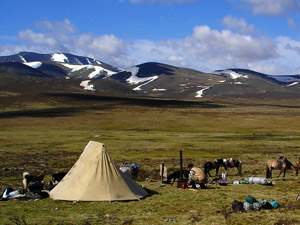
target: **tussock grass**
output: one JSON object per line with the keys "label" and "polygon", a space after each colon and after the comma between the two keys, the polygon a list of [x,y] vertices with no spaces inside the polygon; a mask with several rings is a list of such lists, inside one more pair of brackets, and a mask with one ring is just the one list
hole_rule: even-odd
{"label": "tussock grass", "polygon": [[[21,187],[22,171],[36,172],[45,170],[47,174],[45,181],[49,181],[52,172],[70,169],[90,139],[105,143],[108,153],[118,166],[123,160],[137,163],[141,168],[141,175],[137,181],[146,187],[152,195],[141,201],[129,202],[83,202],[77,203],[58,201],[47,199],[36,201],[9,201],[1,202],[0,223],[5,224],[168,224],[174,221],[180,224],[300,224],[300,206],[296,200],[299,190],[300,181],[288,171],[285,178],[275,178],[279,171],[273,171],[275,185],[270,187],[259,185],[232,185],[233,180],[241,180],[248,176],[258,176],[265,177],[265,163],[268,158],[283,154],[294,164],[298,163],[300,144],[300,104],[288,102],[238,101],[223,101],[211,102],[211,107],[201,104],[171,104],[157,106],[153,102],[146,104],[139,102],[118,101],[97,99],[87,102],[83,99],[72,102],[56,103],[56,109],[47,110],[43,104],[36,104],[31,107],[39,112],[27,111],[22,114],[23,109],[19,109],[11,115],[6,111],[4,116],[0,114],[0,170],[0,189],[1,193],[9,184],[16,189]],[[243,175],[237,176],[237,169],[229,169],[228,179],[231,184],[227,186],[208,185],[210,189],[194,191],[187,189],[183,190],[171,185],[159,187],[159,164],[165,163],[171,172],[179,168],[179,150],[183,150],[184,167],[189,161],[202,168],[205,162],[216,158],[235,157],[243,161]],[[233,200],[243,201],[248,195],[269,200],[273,199],[281,203],[281,208],[276,210],[268,210],[239,213],[232,213],[230,207]],[[144,178],[151,178],[157,182],[146,182]],[[72,112],[64,112],[72,108]]]}

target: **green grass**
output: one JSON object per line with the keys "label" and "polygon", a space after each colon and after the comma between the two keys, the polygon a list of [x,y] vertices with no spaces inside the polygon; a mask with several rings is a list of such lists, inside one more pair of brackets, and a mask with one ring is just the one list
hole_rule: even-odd
{"label": "green grass", "polygon": [[[300,181],[288,171],[285,178],[274,178],[276,185],[272,187],[257,185],[232,185],[233,180],[240,180],[248,176],[265,176],[265,163],[268,158],[283,154],[294,164],[298,163],[300,144],[300,103],[282,102],[244,101],[239,100],[210,102],[212,107],[202,105],[175,105],[170,104],[158,106],[125,101],[107,101],[95,100],[87,102],[78,100],[73,102],[56,103],[55,107],[46,103],[32,103],[31,109],[38,110],[38,115],[32,110],[28,112],[18,109],[19,113],[0,115],[0,169],[6,167],[8,171],[0,171],[0,189],[1,193],[8,185],[20,189],[23,171],[33,172],[47,170],[45,181],[49,181],[51,173],[60,170],[70,169],[76,161],[90,139],[105,143],[106,149],[117,165],[124,161],[136,162],[141,168],[141,176],[137,181],[151,191],[151,195],[142,201],[126,202],[83,202],[77,203],[58,201],[47,199],[36,201],[1,201],[0,224],[170,224],[164,220],[173,219],[179,224],[300,224],[300,206],[295,199],[299,192]],[[183,150],[184,166],[190,161],[201,168],[205,162],[216,158],[235,157],[243,161],[243,175],[238,177],[236,169],[230,169],[228,179],[232,183],[227,186],[209,185],[209,189],[194,191],[186,189],[184,190],[168,185],[159,188],[159,164],[165,163],[171,172],[179,168],[179,150]],[[269,200],[274,199],[283,206],[276,210],[241,213],[231,213],[229,209],[233,200],[243,201],[248,195]],[[145,178],[157,179],[157,182],[146,182]],[[275,176],[280,171],[273,171]],[[64,112],[71,108],[71,112]]]}

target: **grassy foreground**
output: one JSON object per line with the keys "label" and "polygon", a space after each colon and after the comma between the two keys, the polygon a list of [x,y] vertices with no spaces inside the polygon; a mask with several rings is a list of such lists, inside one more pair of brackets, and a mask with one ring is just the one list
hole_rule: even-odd
{"label": "grassy foreground", "polygon": [[[27,171],[33,173],[46,170],[47,174],[45,181],[50,181],[50,173],[70,169],[90,139],[104,143],[108,152],[117,165],[124,161],[134,162],[140,166],[141,172],[138,182],[149,190],[150,195],[141,201],[123,202],[86,202],[74,203],[47,199],[35,201],[0,201],[0,224],[171,224],[175,222],[179,224],[300,224],[300,206],[295,198],[300,192],[300,181],[288,171],[285,178],[275,178],[279,171],[273,171],[275,186],[249,185],[233,185],[232,182],[250,176],[265,177],[265,164],[268,158],[284,154],[293,164],[297,164],[300,156],[300,102],[270,102],[247,100],[203,102],[196,104],[187,102],[183,104],[176,102],[145,102],[116,99],[94,99],[90,101],[83,99],[40,103],[31,103],[13,110],[11,106],[2,109],[0,116],[0,193],[9,185],[16,189],[21,188],[22,172]],[[243,161],[243,175],[237,176],[237,169],[230,169],[228,179],[231,184],[224,186],[208,185],[209,189],[195,191],[187,189],[183,190],[170,185],[159,187],[160,182],[158,174],[159,164],[165,163],[170,173],[179,167],[179,150],[183,151],[184,165],[191,162],[202,168],[204,163],[213,159],[235,157]],[[280,209],[232,213],[229,209],[234,199],[244,201],[248,195],[269,200],[275,200],[282,205]],[[146,178],[151,178],[153,182],[146,182]]]}

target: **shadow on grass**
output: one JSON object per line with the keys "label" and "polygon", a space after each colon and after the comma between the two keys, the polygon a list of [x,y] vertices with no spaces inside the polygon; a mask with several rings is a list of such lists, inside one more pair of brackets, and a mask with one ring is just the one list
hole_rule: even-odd
{"label": "shadow on grass", "polygon": [[161,195],[159,192],[149,189],[145,187],[144,189],[145,189],[148,194],[145,198],[150,197],[157,194]]}
{"label": "shadow on grass", "polygon": [[[45,93],[46,96],[53,97],[57,97],[66,98],[71,104],[71,101],[79,101],[85,103],[89,101],[98,102],[109,102],[126,105],[137,105],[153,107],[192,107],[198,106],[202,108],[220,108],[225,107],[217,104],[206,102],[182,100],[151,98],[124,97],[104,96],[96,95],[92,94],[72,93]],[[111,105],[109,106],[102,106],[80,107],[68,107],[48,108],[44,109],[24,110],[20,110],[0,112],[0,118],[27,117],[52,117],[71,116],[75,113],[81,112],[87,110],[102,110],[114,107]]]}
{"label": "shadow on grass", "polygon": [[106,96],[93,94],[71,93],[57,92],[53,92],[51,93],[45,93],[46,95],[58,97],[64,97],[71,98],[75,100],[93,101],[97,101],[101,102],[109,101],[113,102],[116,101],[121,102],[124,104],[130,104],[146,106],[161,107],[168,107],[172,106],[176,107],[185,106],[185,107],[190,106],[199,106],[205,108],[221,108],[226,107],[221,105],[203,101],[191,100],[169,99],[162,98],[158,98],[152,97],[154,98],[142,97],[135,97],[113,96]]}
{"label": "shadow on grass", "polygon": [[94,106],[92,107],[70,107],[50,108],[42,109],[30,110],[26,110],[10,111],[0,112],[0,119],[6,118],[23,117],[54,117],[71,116],[75,113],[81,112],[87,110],[103,110],[112,107],[104,106],[106,107],[100,106]]}

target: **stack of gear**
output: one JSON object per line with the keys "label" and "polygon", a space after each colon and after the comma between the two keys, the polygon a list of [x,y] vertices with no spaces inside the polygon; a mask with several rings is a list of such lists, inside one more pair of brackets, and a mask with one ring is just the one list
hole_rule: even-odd
{"label": "stack of gear", "polygon": [[269,202],[264,199],[261,198],[256,200],[254,197],[250,196],[248,196],[247,198],[246,196],[245,202],[243,202],[235,200],[234,201],[232,204],[232,210],[236,212],[237,211],[246,211],[253,210],[258,211],[262,209],[269,209],[267,210],[275,209],[279,207],[279,204],[275,201],[273,200],[269,201]]}
{"label": "stack of gear", "polygon": [[269,180],[267,178],[259,177],[247,177],[243,180],[239,181],[234,181],[233,184],[254,184],[269,185],[273,185],[271,181],[267,181]]}

